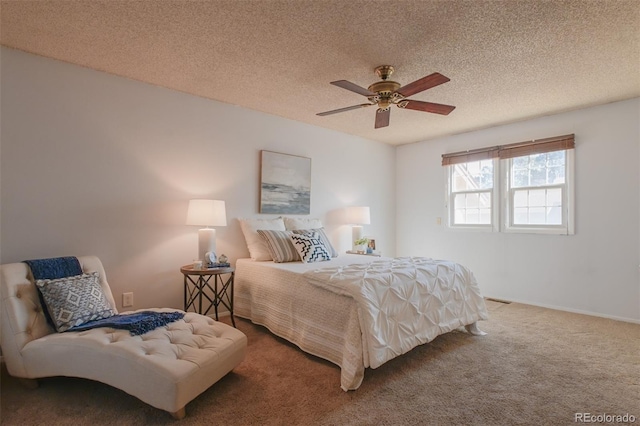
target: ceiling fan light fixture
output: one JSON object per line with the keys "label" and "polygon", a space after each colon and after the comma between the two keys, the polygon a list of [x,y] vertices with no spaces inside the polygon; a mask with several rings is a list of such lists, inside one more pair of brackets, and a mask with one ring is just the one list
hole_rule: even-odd
{"label": "ceiling fan light fixture", "polygon": [[368,90],[372,92],[382,94],[387,94],[389,97],[393,93],[397,91],[401,86],[400,84],[394,81],[387,81],[385,80],[374,83],[368,87]]}
{"label": "ceiling fan light fixture", "polygon": [[390,97],[382,97],[377,103],[379,109],[384,110],[385,110],[391,107],[392,102]]}
{"label": "ceiling fan light fixture", "polygon": [[345,80],[332,81],[331,84],[364,96],[369,100],[370,104],[364,104],[318,113],[319,117],[356,109],[367,106],[378,105],[374,128],[378,128],[389,126],[390,106],[396,104],[399,108],[446,115],[456,108],[452,106],[420,101],[405,98],[447,82],[450,79],[436,72],[403,86],[394,81],[388,80],[395,70],[393,66],[387,65],[375,67],[375,72],[382,80],[372,84],[367,89]]}
{"label": "ceiling fan light fixture", "polygon": [[375,72],[382,80],[386,80],[394,73],[395,69],[393,66],[389,65],[383,65],[375,68]]}

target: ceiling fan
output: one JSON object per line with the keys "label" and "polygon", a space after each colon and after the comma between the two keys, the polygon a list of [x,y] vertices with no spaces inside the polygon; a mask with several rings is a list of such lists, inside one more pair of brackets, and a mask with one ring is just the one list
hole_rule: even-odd
{"label": "ceiling fan", "polygon": [[437,72],[424,77],[401,87],[398,82],[387,80],[395,70],[393,66],[383,65],[374,69],[376,73],[382,80],[372,84],[367,89],[345,80],[332,81],[331,84],[367,97],[370,102],[319,113],[318,116],[324,116],[370,106],[378,105],[375,121],[375,129],[388,126],[390,117],[390,108],[393,103],[401,108],[446,115],[455,109],[455,106],[406,99],[407,97],[450,81],[450,79]]}

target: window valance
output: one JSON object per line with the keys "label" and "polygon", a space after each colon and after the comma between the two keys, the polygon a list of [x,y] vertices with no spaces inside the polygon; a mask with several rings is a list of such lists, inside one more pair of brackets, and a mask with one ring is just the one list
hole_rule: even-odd
{"label": "window valance", "polygon": [[534,154],[544,153],[575,148],[575,134],[570,134],[561,136],[553,137],[498,146],[477,149],[445,154],[442,155],[442,165],[445,166],[449,165],[495,158],[505,159]]}

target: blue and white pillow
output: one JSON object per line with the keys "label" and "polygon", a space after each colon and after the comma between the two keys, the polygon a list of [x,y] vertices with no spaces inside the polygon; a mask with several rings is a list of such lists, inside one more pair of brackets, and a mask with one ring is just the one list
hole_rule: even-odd
{"label": "blue and white pillow", "polygon": [[116,314],[103,291],[100,284],[98,271],[92,273],[56,279],[42,279],[35,282],[43,297],[48,311],[58,332],[71,330],[75,327],[91,321],[110,317]]}
{"label": "blue and white pillow", "polygon": [[332,245],[323,227],[318,228],[310,229],[298,229],[292,230],[293,233],[300,234],[309,234],[315,232],[317,232],[321,241],[324,245],[328,252],[330,253],[331,257],[337,257],[338,253]]}
{"label": "blue and white pillow", "polygon": [[327,249],[321,240],[319,235],[316,231],[311,233],[301,234],[291,234],[290,238],[300,257],[303,262],[308,263],[331,260],[331,256]]}

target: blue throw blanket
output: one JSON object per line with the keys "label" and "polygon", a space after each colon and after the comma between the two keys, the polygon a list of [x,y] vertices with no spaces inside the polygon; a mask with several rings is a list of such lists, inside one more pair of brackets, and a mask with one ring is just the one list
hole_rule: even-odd
{"label": "blue throw blanket", "polygon": [[[132,314],[116,315],[108,318],[92,321],[72,328],[67,331],[81,331],[101,327],[108,327],[127,330],[133,335],[140,335],[152,330],[183,318],[184,312],[164,312],[144,311]],[[64,278],[83,274],[81,266],[77,257],[72,256],[64,257],[28,260],[23,261],[29,266],[35,280]],[[40,291],[38,291],[40,300],[47,322],[55,329],[54,323],[51,319],[43,297]]]}
{"label": "blue throw blanket", "polygon": [[65,278],[71,276],[81,275],[83,272],[77,257],[71,256],[63,257],[42,259],[26,260],[24,261],[30,268],[35,280],[46,279],[54,279]]}
{"label": "blue throw blanket", "polygon": [[131,335],[140,335],[183,318],[185,314],[182,312],[165,312],[144,311],[131,314],[122,314],[103,319],[93,321],[74,327],[67,331],[81,331],[101,327],[107,327],[128,330]]}
{"label": "blue throw blanket", "polygon": [[[83,272],[78,259],[74,256],[64,257],[27,260],[24,261],[29,267],[35,280],[48,279],[56,279],[74,276],[81,275]],[[56,329],[53,321],[46,307],[45,301],[43,296],[38,288],[38,295],[45,317],[46,321],[52,328]]]}

